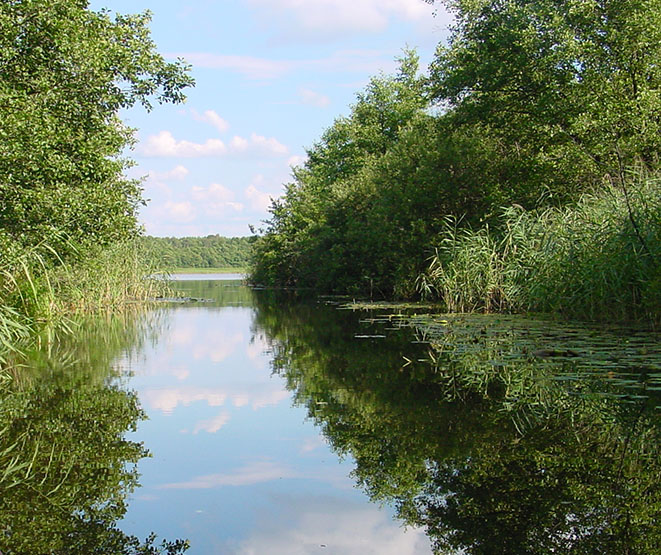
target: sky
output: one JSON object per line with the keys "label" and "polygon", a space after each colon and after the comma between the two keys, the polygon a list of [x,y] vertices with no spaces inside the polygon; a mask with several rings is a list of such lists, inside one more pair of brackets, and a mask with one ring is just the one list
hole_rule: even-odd
{"label": "sky", "polygon": [[291,167],[304,163],[306,149],[312,146],[337,117],[348,114],[358,92],[366,86],[371,76],[393,72],[404,47],[416,48],[425,66],[432,58],[436,45],[446,39],[451,18],[439,5],[431,6],[422,0],[92,0],[91,8],[124,14],[152,11],[151,32],[159,52],[171,61],[181,56],[191,65],[196,86],[188,92],[186,104],[157,106],[149,113],[137,107],[123,113],[121,118],[136,130],[138,142],[129,156],[136,161],[128,176],[144,178],[144,196],[148,203],[138,218],[149,236],[245,236],[267,218],[271,199],[280,196],[291,179]]}

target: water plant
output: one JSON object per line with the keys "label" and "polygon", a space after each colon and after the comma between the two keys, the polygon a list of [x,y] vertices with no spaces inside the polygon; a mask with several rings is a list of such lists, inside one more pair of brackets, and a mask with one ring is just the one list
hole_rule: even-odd
{"label": "water plant", "polygon": [[[72,315],[100,311],[122,311],[133,305],[166,294],[167,282],[154,277],[159,269],[146,262],[142,246],[136,241],[126,241],[106,248],[87,246],[77,260],[71,258],[66,262],[62,261],[55,250],[45,243],[26,249],[13,248],[0,251],[0,341],[0,367],[7,364],[9,355],[16,353],[40,331],[45,329],[69,331],[76,328]],[[70,246],[70,252],[76,252],[75,246]]]}
{"label": "water plant", "polygon": [[593,320],[625,320],[639,318],[658,322],[661,317],[661,189],[659,176],[638,171],[629,175],[625,185],[606,184],[601,191],[584,195],[574,206],[541,210],[525,210],[517,204],[504,210],[497,229],[461,227],[456,218],[448,217],[446,227],[427,272],[418,278],[418,289],[424,296],[440,298],[450,311],[462,312],[476,310],[544,311]]}

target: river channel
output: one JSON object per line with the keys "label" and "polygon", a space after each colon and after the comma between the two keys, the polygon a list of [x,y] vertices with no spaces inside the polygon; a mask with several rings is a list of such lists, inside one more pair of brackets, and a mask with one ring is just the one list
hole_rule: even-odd
{"label": "river channel", "polygon": [[0,553],[137,553],[138,542],[188,540],[191,554],[273,554],[580,553],[661,553],[661,352],[658,335],[648,331],[586,327],[517,317],[418,315],[388,305],[374,310],[349,309],[336,299],[305,299],[293,293],[251,290],[235,279],[189,276],[173,283],[184,299],[161,303],[147,311],[84,321],[73,335],[43,338],[24,365],[1,383],[0,428]]}

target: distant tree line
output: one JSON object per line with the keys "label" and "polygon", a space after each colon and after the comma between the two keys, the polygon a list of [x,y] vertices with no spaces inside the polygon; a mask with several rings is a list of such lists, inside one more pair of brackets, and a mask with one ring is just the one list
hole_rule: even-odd
{"label": "distant tree line", "polygon": [[248,237],[235,237],[229,238],[216,235],[209,235],[205,237],[159,237],[145,236],[141,240],[148,258],[154,265],[177,268],[246,268],[249,262],[252,239]]}

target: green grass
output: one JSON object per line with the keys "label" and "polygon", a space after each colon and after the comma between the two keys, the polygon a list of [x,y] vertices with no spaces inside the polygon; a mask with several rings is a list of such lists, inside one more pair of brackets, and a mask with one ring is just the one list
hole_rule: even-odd
{"label": "green grass", "polygon": [[70,315],[103,311],[121,311],[167,293],[167,284],[162,280],[148,279],[159,270],[146,264],[144,254],[137,241],[129,241],[104,248],[87,246],[83,252],[79,252],[65,261],[59,258],[55,250],[44,243],[30,248],[25,248],[0,233],[0,370],[9,363],[9,358],[20,354],[23,348],[32,341],[41,330],[72,330]]}
{"label": "green grass", "polygon": [[449,219],[447,229],[440,239],[440,245],[427,273],[418,279],[419,290],[428,297],[441,299],[451,312],[535,311],[560,314],[567,317],[602,321],[661,320],[661,185],[659,177],[637,174],[624,187],[608,185],[597,194],[587,195],[573,206],[528,212],[517,206],[504,211],[498,231],[486,227],[476,230],[459,226],[457,220]]}
{"label": "green grass", "polygon": [[221,274],[240,273],[242,274],[246,272],[246,268],[216,267],[218,268],[175,268],[171,270],[172,274],[186,273],[191,274],[212,274],[217,273]]}

